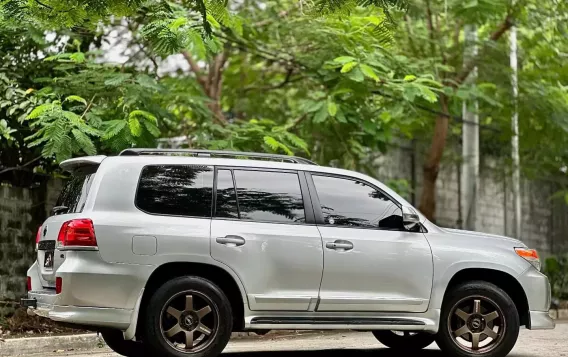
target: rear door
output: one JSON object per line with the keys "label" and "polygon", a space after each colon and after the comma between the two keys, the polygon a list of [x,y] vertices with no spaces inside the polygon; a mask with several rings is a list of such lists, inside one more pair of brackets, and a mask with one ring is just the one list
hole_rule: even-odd
{"label": "rear door", "polygon": [[90,161],[85,158],[82,164],[73,166],[70,168],[72,172],[69,178],[65,180],[64,185],[54,209],[54,214],[47,219],[39,229],[39,236],[37,256],[37,263],[42,279],[42,283],[44,287],[55,287],[55,273],[64,261],[64,255],[59,253],[56,248],[57,239],[61,227],[64,222],[72,219],[81,217],[81,213],[85,207],[97,169],[100,163],[98,158]]}
{"label": "rear door", "polygon": [[323,256],[321,236],[314,222],[313,213],[303,172],[233,168],[216,168],[216,207],[211,229],[211,253],[213,258],[229,267],[239,276],[247,293],[250,310],[269,310],[306,311],[315,309],[323,268]]}

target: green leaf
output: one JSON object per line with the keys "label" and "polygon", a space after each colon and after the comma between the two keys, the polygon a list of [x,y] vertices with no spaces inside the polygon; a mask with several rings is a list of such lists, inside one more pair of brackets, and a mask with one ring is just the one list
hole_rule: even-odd
{"label": "green leaf", "polygon": [[337,113],[338,108],[336,103],[332,101],[328,101],[327,109],[330,116],[335,117],[335,116]]}
{"label": "green leaf", "polygon": [[332,61],[343,65],[345,64],[356,61],[356,58],[349,56],[341,56],[336,58]]}
{"label": "green leaf", "polygon": [[339,121],[341,123],[347,123],[347,119],[346,119],[345,115],[341,109],[342,108],[338,108],[338,111],[336,117],[337,121]]}
{"label": "green leaf", "polygon": [[432,90],[425,86],[420,85],[416,87],[418,87],[420,91],[420,96],[425,99],[429,102],[431,103],[435,103],[437,101],[437,97],[435,93]]}
{"label": "green leaf", "polygon": [[351,62],[347,62],[349,63],[344,64],[341,70],[341,73],[347,73],[353,70],[358,64],[357,62],[353,61]]}
{"label": "green leaf", "polygon": [[77,142],[83,151],[89,155],[96,155],[97,151],[95,146],[92,141],[86,134],[81,131],[77,129],[72,129],[72,133]]}
{"label": "green leaf", "polygon": [[389,123],[391,121],[392,117],[389,111],[383,111],[379,116],[380,119],[385,123]]}
{"label": "green leaf", "polygon": [[105,85],[110,86],[118,86],[124,82],[132,77],[132,74],[128,73],[117,73],[119,74],[114,74],[104,82]]}
{"label": "green leaf", "polygon": [[186,17],[180,17],[176,19],[171,23],[170,23],[168,27],[173,30],[176,30],[182,26],[184,26],[188,21]]}
{"label": "green leaf", "polygon": [[155,79],[147,75],[143,74],[136,76],[136,82],[142,87],[157,91],[162,89],[162,88]]}
{"label": "green leaf", "polygon": [[142,128],[140,123],[138,119],[134,117],[130,117],[128,121],[129,128],[132,135],[136,137],[140,136],[142,133]]}
{"label": "green leaf", "polygon": [[62,113],[64,117],[70,121],[74,126],[80,126],[85,123],[84,122],[82,118],[78,114],[68,111],[63,111]]}
{"label": "green leaf", "polygon": [[322,106],[315,115],[314,118],[314,123],[321,123],[325,121],[328,117],[328,109],[324,106]]}
{"label": "green leaf", "polygon": [[377,82],[381,81],[380,80],[379,78],[373,69],[373,68],[365,64],[361,64],[360,67],[362,73],[367,77],[376,81]]}
{"label": "green leaf", "polygon": [[152,122],[147,120],[145,120],[142,122],[145,127],[149,133],[155,137],[159,137],[161,133],[160,129]]}
{"label": "green leaf", "polygon": [[273,151],[277,151],[279,147],[279,143],[277,140],[270,136],[264,136],[264,141]]}
{"label": "green leaf", "polygon": [[73,53],[69,58],[74,62],[79,64],[85,62],[85,54],[81,52],[75,52],[77,53]]}
{"label": "green leaf", "polygon": [[113,120],[105,122],[105,125],[107,125],[107,129],[105,131],[103,135],[103,140],[108,140],[116,136],[117,135],[126,127],[127,123],[125,120]]}
{"label": "green leaf", "polygon": [[73,102],[79,102],[85,104],[83,105],[87,105],[87,101],[83,98],[79,96],[75,95],[70,95],[72,96],[68,96],[64,101]]}
{"label": "green leaf", "polygon": [[309,103],[305,110],[308,113],[316,112],[317,111],[323,107],[324,103],[324,101],[320,101],[314,102],[316,101],[311,101],[311,103]]}
{"label": "green leaf", "polygon": [[418,78],[414,75],[407,75],[404,77],[404,81],[407,82],[411,82],[417,79]]}
{"label": "green leaf", "polygon": [[207,14],[206,18],[209,23],[215,28],[219,29],[221,26],[217,20],[212,16],[209,14]]}
{"label": "green leaf", "polygon": [[157,125],[157,119],[155,116],[148,112],[141,110],[134,110],[129,114],[129,118],[133,118],[140,117],[153,123],[153,124]]}
{"label": "green leaf", "polygon": [[365,77],[360,69],[361,68],[356,68],[356,69],[350,72],[349,71],[348,77],[352,80],[358,82],[363,82]]}
{"label": "green leaf", "polygon": [[48,111],[54,108],[54,105],[50,103],[45,103],[47,104],[43,104],[37,107],[29,114],[27,118],[30,119],[35,119],[39,117]]}

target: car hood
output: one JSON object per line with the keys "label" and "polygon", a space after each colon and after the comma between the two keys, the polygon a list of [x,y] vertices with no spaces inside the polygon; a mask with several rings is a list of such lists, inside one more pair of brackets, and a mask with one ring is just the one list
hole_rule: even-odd
{"label": "car hood", "polygon": [[510,243],[510,244],[520,248],[527,248],[527,246],[519,240],[514,238],[492,234],[478,232],[446,228],[442,228],[446,233],[463,237],[470,237],[478,239],[492,239],[492,240]]}

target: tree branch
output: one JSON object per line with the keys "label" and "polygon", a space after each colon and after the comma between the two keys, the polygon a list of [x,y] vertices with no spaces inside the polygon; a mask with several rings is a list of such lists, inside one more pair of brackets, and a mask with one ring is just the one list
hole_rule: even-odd
{"label": "tree branch", "polygon": [[35,0],[35,2],[43,7],[48,8],[46,9],[54,10],[54,8],[46,4],[39,0]]}
{"label": "tree branch", "polygon": [[409,44],[411,49],[415,55],[418,55],[419,53],[416,46],[415,47],[414,38],[414,34],[411,23],[411,18],[407,15],[404,16],[404,17],[406,29],[407,29],[408,37]]}
{"label": "tree branch", "polygon": [[435,41],[436,35],[435,37],[434,30],[433,17],[430,4],[430,0],[425,0],[426,5],[427,19],[427,25],[429,33],[430,41],[430,47],[432,56],[435,56]]}
{"label": "tree branch", "polygon": [[220,96],[220,83],[222,80],[222,72],[225,64],[228,57],[228,50],[224,50],[223,52],[216,55],[210,67],[209,72],[208,87],[209,85],[209,95],[213,100],[218,100]]}
{"label": "tree branch", "polygon": [[43,156],[39,156],[24,164],[19,166],[7,168],[0,171],[0,175],[10,171],[19,170],[21,170],[26,167],[41,159],[42,157]]}
{"label": "tree branch", "polygon": [[185,50],[181,52],[184,57],[188,63],[192,72],[194,72],[195,75],[197,80],[202,86],[205,91],[208,92],[208,85],[207,81],[204,76],[201,75],[201,69],[190,53],[186,50]]}
{"label": "tree branch", "polygon": [[498,28],[492,33],[488,41],[484,45],[481,51],[468,62],[464,65],[463,70],[454,78],[454,82],[450,86],[456,87],[462,84],[468,77],[477,65],[479,59],[483,56],[486,49],[488,43],[498,41],[514,24],[512,16],[508,15]]}
{"label": "tree branch", "polygon": [[294,68],[290,67],[287,71],[285,78],[282,82],[274,85],[266,86],[253,86],[245,87],[244,90],[245,93],[252,90],[270,90],[277,89],[281,88],[290,83],[303,79],[303,77],[298,77],[293,80],[291,78],[294,72]]}
{"label": "tree branch", "polygon": [[82,114],[80,118],[82,120],[86,114],[92,106],[95,98],[96,98],[96,93],[91,99],[91,100],[88,104],[85,110]]}

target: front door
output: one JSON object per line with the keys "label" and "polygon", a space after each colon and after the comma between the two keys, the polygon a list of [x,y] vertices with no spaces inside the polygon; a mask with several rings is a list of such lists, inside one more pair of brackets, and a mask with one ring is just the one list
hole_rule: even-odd
{"label": "front door", "polygon": [[320,300],[317,311],[380,311],[403,312],[423,312],[427,310],[432,287],[433,269],[431,249],[423,233],[405,231],[402,222],[402,212],[400,206],[382,191],[361,180],[334,176],[325,176],[312,174],[317,194],[314,200],[316,215],[321,222],[319,229],[323,240],[324,252],[324,271],[320,292]]}
{"label": "front door", "polygon": [[239,276],[245,288],[250,310],[263,310],[304,311],[313,310],[316,304],[323,270],[323,256],[321,236],[313,221],[313,215],[304,174],[291,171],[271,171],[235,168],[217,169],[216,198],[216,207],[211,229],[211,253],[213,258],[225,264]]}

